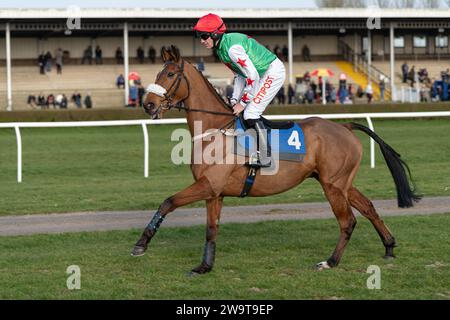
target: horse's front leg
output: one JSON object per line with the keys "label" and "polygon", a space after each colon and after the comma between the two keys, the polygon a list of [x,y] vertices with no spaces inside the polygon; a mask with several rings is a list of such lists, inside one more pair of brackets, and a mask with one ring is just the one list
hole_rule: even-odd
{"label": "horse's front leg", "polygon": [[190,275],[204,274],[212,270],[214,264],[217,234],[219,225],[220,215],[222,207],[223,201],[223,197],[218,197],[206,201],[207,213],[206,239],[203,259],[200,265],[196,267],[191,271]]}
{"label": "horse's front leg", "polygon": [[144,255],[150,241],[157,231],[167,214],[173,211],[177,208],[200,200],[210,199],[214,197],[214,192],[207,178],[203,177],[189,187],[178,193],[166,199],[161,205],[145,229],[141,237],[137,242],[132,252],[132,256],[140,256]]}

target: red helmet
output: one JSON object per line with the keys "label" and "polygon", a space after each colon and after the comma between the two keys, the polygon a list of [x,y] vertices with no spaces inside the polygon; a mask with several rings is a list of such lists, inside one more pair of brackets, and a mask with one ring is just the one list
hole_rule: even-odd
{"label": "red helmet", "polygon": [[217,15],[210,13],[200,18],[196,25],[195,25],[193,29],[194,31],[203,32],[222,34],[226,31],[226,27],[222,19]]}

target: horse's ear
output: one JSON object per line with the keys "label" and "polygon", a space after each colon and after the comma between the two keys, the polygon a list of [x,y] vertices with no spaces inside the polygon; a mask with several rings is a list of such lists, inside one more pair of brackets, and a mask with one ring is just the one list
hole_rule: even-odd
{"label": "horse's ear", "polygon": [[171,51],[174,62],[178,63],[180,60],[180,52],[178,48],[176,46],[172,45],[171,46],[170,52]]}
{"label": "horse's ear", "polygon": [[167,50],[165,46],[163,46],[161,50],[161,57],[164,63],[168,61],[169,60],[171,60],[171,53]]}

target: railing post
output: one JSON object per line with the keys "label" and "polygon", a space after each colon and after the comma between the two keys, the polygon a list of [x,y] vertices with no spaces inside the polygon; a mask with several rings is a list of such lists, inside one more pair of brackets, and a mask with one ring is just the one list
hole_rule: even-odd
{"label": "railing post", "polygon": [[142,123],[142,127],[144,136],[144,177],[147,178],[149,177],[149,142],[147,125],[144,123]]}
{"label": "railing post", "polygon": [[[371,164],[371,168],[375,168],[375,143],[374,139],[370,138],[370,154]],[[370,116],[366,116],[367,121],[370,129],[373,131],[374,131],[374,127],[372,122]]]}
{"label": "railing post", "polygon": [[22,146],[21,135],[19,125],[15,125],[14,127],[16,135],[17,145],[17,182],[20,183],[22,182]]}

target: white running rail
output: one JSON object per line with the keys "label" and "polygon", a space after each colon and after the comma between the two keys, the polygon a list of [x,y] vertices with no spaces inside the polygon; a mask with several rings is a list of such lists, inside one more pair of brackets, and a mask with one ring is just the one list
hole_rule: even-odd
{"label": "white running rail", "polygon": [[[70,122],[28,122],[0,123],[0,128],[11,128],[15,129],[17,144],[17,182],[22,182],[22,144],[20,128],[71,127],[91,127],[114,126],[118,126],[141,125],[143,129],[144,141],[144,176],[146,179],[149,175],[149,138],[147,125],[170,124],[184,124],[188,122],[183,118],[176,118],[177,119],[145,120],[130,120],[108,121],[92,121],[80,122],[76,121]],[[381,113],[361,113],[339,114],[278,115],[266,116],[268,120],[299,120],[311,117],[320,117],[326,119],[366,119],[371,130],[375,132],[372,119],[391,118],[409,118],[432,117],[450,117],[450,111],[443,112],[403,112]],[[371,169],[375,167],[375,145],[374,140],[370,138]]]}

